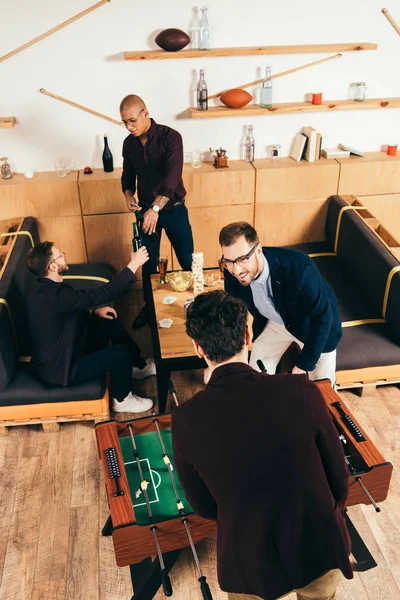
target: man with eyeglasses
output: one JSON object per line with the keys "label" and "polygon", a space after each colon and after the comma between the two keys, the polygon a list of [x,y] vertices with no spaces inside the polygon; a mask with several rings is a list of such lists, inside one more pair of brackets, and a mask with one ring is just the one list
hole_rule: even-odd
{"label": "man with eyeglasses", "polygon": [[112,408],[115,412],[145,412],[153,407],[152,399],[143,398],[132,393],[132,379],[142,379],[155,373],[154,363],[143,359],[137,346],[129,337],[117,317],[116,310],[107,304],[119,296],[136,281],[135,271],[149,259],[145,246],[133,253],[126,267],[110,282],[97,288],[85,289],[75,289],[65,281],[63,275],[68,269],[65,254],[51,242],[45,241],[32,248],[27,254],[27,266],[37,279],[30,289],[27,304],[28,317],[32,346],[31,367],[39,378],[50,385],[77,385],[104,376],[110,371],[111,390],[113,399]]}
{"label": "man with eyeglasses", "polygon": [[[121,119],[130,133],[123,143],[123,157],[122,190],[125,196],[128,210],[132,212],[142,209],[144,216],[141,235],[149,254],[149,260],[143,268],[144,278],[156,272],[159,253],[161,232],[163,228],[174,249],[179,262],[183,270],[191,270],[192,254],[194,249],[192,232],[185,203],[186,192],[182,180],[183,154],[182,137],[178,132],[165,125],[160,125],[150,118],[148,109],[142,99],[135,95],[128,95],[122,101],[120,107]],[[137,329],[149,322],[146,304],[132,326]],[[156,239],[149,237],[154,233],[158,233]],[[138,200],[134,197],[137,190]]]}
{"label": "man with eyeglasses", "polygon": [[293,342],[299,347],[300,351],[292,373],[308,373],[311,380],[330,379],[335,386],[336,350],[342,335],[340,318],[333,290],[322,277],[311,259],[305,254],[293,249],[274,247],[262,247],[255,229],[247,222],[234,222],[222,228],[219,237],[226,268],[225,277],[225,290],[232,295],[245,301],[254,319],[253,327],[254,341],[251,354],[250,365],[258,370],[257,360],[262,360],[269,374],[274,374],[281,357]]}

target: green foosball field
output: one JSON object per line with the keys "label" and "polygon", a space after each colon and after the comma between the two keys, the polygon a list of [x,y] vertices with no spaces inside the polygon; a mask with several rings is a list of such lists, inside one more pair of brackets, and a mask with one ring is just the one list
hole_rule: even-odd
{"label": "green foosball field", "polygon": [[[149,483],[147,490],[151,509],[153,514],[153,522],[159,522],[178,517],[177,505],[167,466],[163,460],[162,449],[156,432],[149,432],[134,436],[144,477]],[[144,496],[140,489],[141,481],[133,451],[131,438],[127,436],[119,439],[122,454],[137,524],[142,525],[149,525],[149,517]],[[163,430],[161,434],[167,453],[173,466],[172,440],[171,430]],[[193,514],[193,510],[187,501],[174,469],[173,472],[179,496],[185,508],[185,514]]]}

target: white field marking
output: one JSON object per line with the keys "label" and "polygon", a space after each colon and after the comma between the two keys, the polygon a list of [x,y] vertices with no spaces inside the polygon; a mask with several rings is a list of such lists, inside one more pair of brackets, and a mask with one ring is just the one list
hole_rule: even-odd
{"label": "white field marking", "polygon": [[[157,489],[159,486],[161,482],[161,478],[157,471],[155,471],[150,468],[150,464],[148,458],[143,458],[145,459],[139,459],[139,462],[147,462],[148,469],[150,474],[151,480],[156,498],[155,500],[149,500],[149,503],[157,503],[160,501],[158,496]],[[157,474],[159,478],[159,482],[157,486],[156,486],[154,482],[153,473]],[[145,506],[147,502],[142,502],[144,503],[133,504],[133,507],[136,508],[140,506]],[[124,463],[126,465],[132,464],[136,465],[136,461],[129,461]]]}

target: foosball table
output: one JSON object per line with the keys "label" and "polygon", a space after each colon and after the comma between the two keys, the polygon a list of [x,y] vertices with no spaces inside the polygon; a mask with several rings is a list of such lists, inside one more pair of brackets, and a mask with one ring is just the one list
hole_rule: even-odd
{"label": "foosball table", "polygon": [[[108,421],[96,425],[97,443],[103,470],[110,509],[110,515],[103,529],[103,535],[112,535],[117,566],[129,566],[134,592],[133,600],[151,600],[162,583],[166,597],[173,594],[168,574],[183,548],[190,545],[197,568],[202,595],[205,600],[212,600],[212,596],[198,560],[195,543],[216,532],[216,523],[202,518],[194,513],[186,499],[174,470],[173,462],[170,413],[158,415],[154,411],[152,416],[126,421]],[[378,502],[382,502],[387,496],[393,467],[383,457],[327,380],[317,382],[337,429],[342,442],[351,480],[347,506],[371,503],[379,513]],[[357,570],[367,570],[377,565],[351,521],[346,514],[346,520],[352,543],[352,552],[357,564]],[[176,403],[176,391],[170,382],[170,390]]]}

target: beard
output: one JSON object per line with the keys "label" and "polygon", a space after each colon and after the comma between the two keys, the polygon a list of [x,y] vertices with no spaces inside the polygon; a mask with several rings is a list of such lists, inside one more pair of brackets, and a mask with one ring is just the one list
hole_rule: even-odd
{"label": "beard", "polygon": [[61,275],[69,270],[69,266],[66,264],[62,266],[58,266],[58,275]]}

